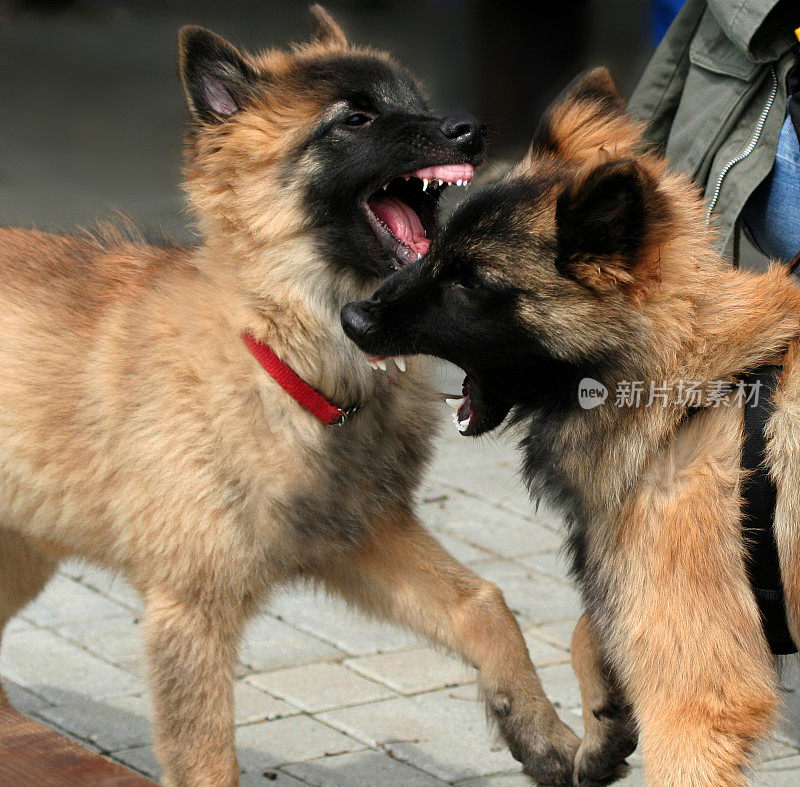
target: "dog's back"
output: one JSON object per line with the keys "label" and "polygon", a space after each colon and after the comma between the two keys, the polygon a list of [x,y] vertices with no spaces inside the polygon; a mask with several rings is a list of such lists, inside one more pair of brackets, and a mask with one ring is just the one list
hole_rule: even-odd
{"label": "dog's back", "polygon": [[[147,480],[132,481],[144,470],[156,481],[185,487],[193,476],[179,474],[178,431],[196,436],[205,431],[199,410],[207,400],[208,373],[199,349],[204,334],[215,334],[224,327],[220,301],[223,297],[198,270],[186,249],[156,247],[120,233],[101,237],[56,235],[8,228],[0,233],[0,480],[0,522],[89,556],[106,559],[120,527],[131,526],[132,506],[148,504]],[[203,318],[188,319],[190,312]]]}

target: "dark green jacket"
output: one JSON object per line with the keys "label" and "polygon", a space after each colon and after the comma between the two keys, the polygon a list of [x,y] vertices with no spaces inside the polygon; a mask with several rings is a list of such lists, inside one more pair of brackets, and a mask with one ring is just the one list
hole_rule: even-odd
{"label": "dark green jacket", "polygon": [[[712,220],[720,228],[720,247],[733,257],[738,218],[747,199],[772,168],[780,130],[786,114],[786,75],[794,61],[794,29],[800,26],[800,0],[687,0],[646,70],[630,102],[631,112],[649,124],[647,137],[665,153],[672,166],[687,173],[704,189]],[[767,263],[762,258],[755,263],[759,267]]]}

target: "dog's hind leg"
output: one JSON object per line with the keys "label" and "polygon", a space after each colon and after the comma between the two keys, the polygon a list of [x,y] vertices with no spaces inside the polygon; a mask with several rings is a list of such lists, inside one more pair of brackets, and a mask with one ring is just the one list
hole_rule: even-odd
{"label": "dog's hind leg", "polygon": [[43,549],[34,541],[13,531],[0,528],[0,640],[8,621],[38,595],[50,579],[57,567],[57,560]]}
{"label": "dog's hind leg", "polygon": [[318,569],[314,574],[328,587],[371,614],[408,627],[437,644],[447,647],[478,669],[480,684],[490,710],[515,758],[523,763],[525,772],[543,784],[569,784],[579,740],[559,718],[546,696],[533,666],[518,623],[506,605],[500,589],[471,572],[451,557],[408,511],[400,510],[374,524],[371,539],[352,554]]}
{"label": "dog's hind leg", "polygon": [[580,685],[585,733],[575,760],[575,784],[607,783],[621,777],[627,772],[625,758],[633,752],[637,743],[637,732],[632,710],[621,689],[602,657],[595,632],[588,617],[585,613],[579,620],[573,633],[571,654],[573,667]]}

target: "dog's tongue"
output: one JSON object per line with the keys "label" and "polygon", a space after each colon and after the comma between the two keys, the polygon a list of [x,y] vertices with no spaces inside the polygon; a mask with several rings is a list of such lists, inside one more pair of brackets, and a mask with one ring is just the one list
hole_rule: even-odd
{"label": "dog's tongue", "polygon": [[425,235],[424,229],[418,215],[412,208],[401,200],[391,196],[380,196],[370,201],[369,206],[373,213],[383,221],[397,238],[414,252],[424,256],[427,252],[431,242]]}

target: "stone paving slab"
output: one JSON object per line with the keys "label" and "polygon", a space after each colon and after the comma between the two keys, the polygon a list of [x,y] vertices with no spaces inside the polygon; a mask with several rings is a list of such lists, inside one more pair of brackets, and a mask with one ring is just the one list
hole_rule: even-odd
{"label": "stone paving slab", "polygon": [[139,594],[123,577],[79,560],[71,560],[64,563],[60,569],[60,573],[70,577],[87,587],[131,610],[140,613],[143,608],[142,600]]}
{"label": "stone paving slab", "polygon": [[92,627],[87,627],[85,620],[54,628],[56,635],[69,641],[90,653],[106,661],[144,678],[146,669],[139,613],[131,611],[121,615],[94,619]]}
{"label": "stone paving slab", "polygon": [[152,746],[146,746],[120,750],[113,753],[112,758],[121,762],[131,768],[141,773],[154,779],[158,779],[160,775],[160,769]]}
{"label": "stone paving slab", "polygon": [[248,683],[285,700],[303,711],[316,712],[388,698],[394,693],[388,688],[358,675],[353,671],[342,665],[323,662],[254,675],[246,679]]}
{"label": "stone paving slab", "polygon": [[560,663],[569,662],[570,656],[567,647],[559,647],[540,637],[538,627],[532,627],[527,630],[523,630],[523,634],[533,663],[538,668]]}
{"label": "stone paving slab", "polygon": [[308,784],[324,787],[351,787],[355,785],[401,785],[405,787],[432,787],[442,784],[441,780],[426,774],[413,767],[387,756],[384,751],[366,750],[356,753],[346,754],[284,766],[283,770],[298,777]]}
{"label": "stone paving slab", "polygon": [[134,690],[138,681],[134,675],[103,661],[47,630],[34,630],[14,633],[4,636],[0,656],[0,674],[52,703],[64,703],[81,696],[103,698],[123,695]]}
{"label": "stone paving slab", "polygon": [[581,705],[581,698],[576,680],[570,663],[563,663],[540,668],[538,672],[546,694],[557,708],[574,708]]}
{"label": "stone paving slab", "polygon": [[[332,659],[339,660],[344,657],[345,653],[323,640],[273,617],[263,615],[251,623],[247,628],[240,654],[240,660],[249,670],[262,672],[291,666],[298,664]],[[311,606],[311,599],[305,602]]]}
{"label": "stone paving slab", "polygon": [[430,647],[421,646],[412,649],[368,656],[348,660],[344,663],[352,670],[382,683],[400,694],[412,694],[462,684],[476,680],[476,671],[457,659]]}
{"label": "stone paving slab", "polygon": [[582,608],[577,591],[568,582],[557,580],[509,560],[476,562],[472,567],[477,573],[498,585],[503,591],[508,605],[518,618],[533,624],[538,624],[568,619],[577,620]]}
{"label": "stone paving slab", "polygon": [[38,627],[49,627],[84,621],[88,619],[98,619],[117,616],[128,611],[125,607],[103,596],[77,581],[62,574],[54,577],[39,597],[36,604],[27,608],[22,614],[24,620]]}
{"label": "stone paving slab", "polygon": [[150,704],[146,696],[138,695],[124,695],[97,701],[79,697],[65,703],[42,709],[38,714],[41,719],[62,730],[67,730],[78,738],[88,742],[103,751],[113,751],[144,746],[152,742],[150,723]]}
{"label": "stone paving slab", "polygon": [[800,782],[800,754],[766,763],[761,772],[756,774],[754,779],[755,783],[764,787],[796,787]]}
{"label": "stone paving slab", "polygon": [[39,716],[43,710],[50,707],[50,703],[15,683],[4,675],[0,675],[3,679],[2,686],[5,693],[11,705],[23,714],[31,716]]}
{"label": "stone paving slab", "polygon": [[433,503],[423,503],[420,510],[425,521],[437,531],[444,531],[468,543],[476,545],[490,554],[502,557],[517,557],[535,552],[557,550],[561,543],[560,534],[544,526],[534,527],[530,521],[507,513],[490,504],[466,497],[452,491],[448,496]]}
{"label": "stone paving slab", "polygon": [[486,726],[482,703],[478,702],[475,686],[465,686],[408,697],[404,697],[323,713],[319,717],[372,747],[384,747],[396,757],[445,781],[455,781],[473,776],[508,770],[515,767],[515,762],[506,749],[493,749],[491,736]]}
{"label": "stone paving slab", "polygon": [[339,652],[351,656],[390,651],[408,647],[420,642],[413,634],[377,621],[368,620],[359,611],[350,609],[341,600],[305,590],[290,590],[276,593],[269,607],[270,613],[301,631],[312,632],[315,636],[337,648]]}
{"label": "stone paving slab", "polygon": [[296,704],[289,704],[268,693],[246,679],[235,682],[234,689],[235,724],[243,725],[266,721],[270,721],[298,714],[300,710]]}
{"label": "stone paving slab", "polygon": [[240,777],[239,787],[271,787],[276,784],[279,787],[295,787],[308,783],[295,778],[283,770],[267,770],[263,773],[243,774]]}
{"label": "stone paving slab", "polygon": [[554,646],[568,650],[571,648],[571,641],[572,635],[577,619],[568,619],[550,623],[540,624],[533,627],[529,630],[536,636],[554,645]]}
{"label": "stone paving slab", "polygon": [[5,633],[12,633],[20,631],[32,631],[35,627],[25,621],[20,617],[15,617],[6,625]]}
{"label": "stone paving slab", "polygon": [[240,765],[245,773],[261,772],[266,766],[297,762],[331,755],[359,751],[365,748],[362,742],[332,726],[306,715],[300,715],[236,728],[236,740]]}
{"label": "stone paving slab", "polygon": [[520,555],[515,558],[516,562],[537,572],[563,581],[568,575],[568,569],[569,561],[563,549],[559,548],[555,550]]}

